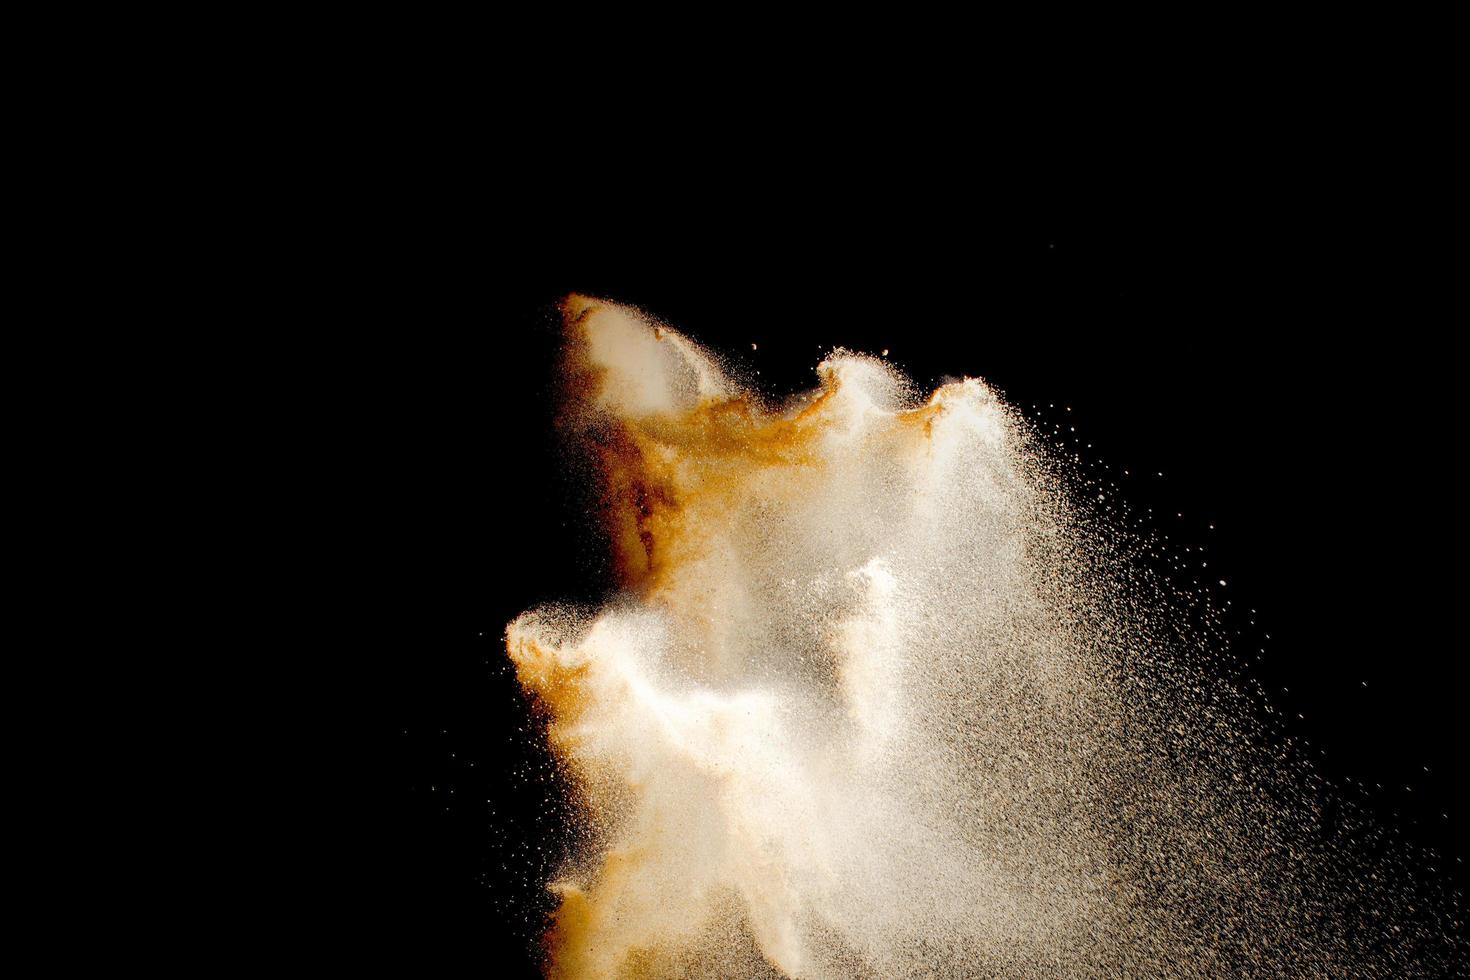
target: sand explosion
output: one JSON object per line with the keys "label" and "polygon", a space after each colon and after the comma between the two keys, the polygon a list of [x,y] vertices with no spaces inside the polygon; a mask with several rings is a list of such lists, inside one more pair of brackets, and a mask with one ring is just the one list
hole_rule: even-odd
{"label": "sand explosion", "polygon": [[520,682],[546,712],[548,735],[585,816],[572,861],[550,885],[561,901],[547,938],[549,974],[561,977],[676,976],[759,977],[1392,975],[1410,963],[1409,927],[1393,901],[1335,873],[1349,862],[1317,827],[1319,812],[1268,747],[1257,744],[1240,698],[1177,650],[1190,642],[1125,568],[1117,539],[1081,520],[1022,419],[978,379],[945,385],[926,399],[882,360],[837,350],[818,366],[819,388],[786,404],[770,405],[684,336],[625,307],[575,296],[566,300],[566,431],[595,469],[621,592],[601,610],[552,606],[520,616],[506,633]]}

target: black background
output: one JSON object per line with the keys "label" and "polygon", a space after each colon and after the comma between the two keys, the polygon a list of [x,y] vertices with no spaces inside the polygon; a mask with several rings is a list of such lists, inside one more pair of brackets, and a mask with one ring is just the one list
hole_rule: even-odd
{"label": "black background", "polygon": [[1236,649],[1327,778],[1365,782],[1372,811],[1414,844],[1442,852],[1432,863],[1463,888],[1466,817],[1456,798],[1465,775],[1461,687],[1461,390],[1453,232],[1407,199],[1296,205],[1289,194],[1176,208],[1144,220],[1125,206],[1103,216],[1011,216],[1002,228],[986,207],[895,194],[879,207],[857,194],[772,202],[708,189],[726,205],[622,197],[614,214],[574,195],[517,202],[534,221],[501,222],[497,196],[464,198],[427,181],[363,228],[346,288],[362,301],[339,367],[352,384],[325,441],[348,452],[359,531],[348,550],[361,584],[355,657],[374,679],[360,811],[373,840],[351,859],[361,949],[417,969],[514,975],[531,970],[528,947],[546,907],[539,885],[557,850],[558,797],[503,652],[501,630],[514,615],[548,599],[596,597],[606,585],[578,476],[563,465],[550,423],[556,299],[572,289],[640,305],[749,369],[774,393],[807,388],[819,356],[835,345],[889,355],[924,387],[958,374],[984,377],[1032,417],[1075,427],[1082,455],[1132,472],[1119,493],[1176,546],[1208,544],[1211,576],[1226,579],[1241,636]]}

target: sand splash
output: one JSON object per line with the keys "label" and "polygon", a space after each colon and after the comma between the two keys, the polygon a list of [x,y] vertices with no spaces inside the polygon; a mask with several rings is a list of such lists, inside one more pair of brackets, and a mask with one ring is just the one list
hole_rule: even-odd
{"label": "sand splash", "polygon": [[978,379],[945,385],[926,399],[882,360],[837,350],[817,367],[818,388],[785,404],[768,404],[686,337],[625,307],[573,295],[566,301],[565,428],[597,478],[621,591],[602,609],[549,606],[521,616],[506,631],[519,679],[547,714],[549,737],[585,816],[573,859],[550,886],[561,902],[547,937],[549,974],[567,977],[666,976],[759,977],[1375,975],[1403,969],[1408,953],[1379,954],[1376,943],[1399,927],[1362,910],[1365,888],[1330,885],[1345,860],[1317,831],[1318,813],[1270,750],[1255,743],[1240,699],[1176,652],[1178,631],[1123,568],[1115,540],[1082,525],[1023,420]]}

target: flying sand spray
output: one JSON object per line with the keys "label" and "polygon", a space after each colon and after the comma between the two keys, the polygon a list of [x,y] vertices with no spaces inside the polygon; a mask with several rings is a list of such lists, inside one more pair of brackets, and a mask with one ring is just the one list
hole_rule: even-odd
{"label": "flying sand spray", "polygon": [[1119,534],[1078,519],[1059,472],[1021,418],[978,379],[944,385],[926,399],[882,360],[837,350],[819,365],[817,389],[778,406],[737,384],[714,358],[682,335],[626,307],[574,295],[566,300],[565,431],[595,471],[621,592],[602,609],[550,606],[520,616],[506,632],[519,680],[545,713],[548,736],[584,818],[571,860],[550,886],[561,902],[547,935],[548,973],[561,977],[686,976],[813,978],[1326,975],[1400,975],[1416,954],[1395,893],[1350,878],[1347,859],[1317,826],[1319,810],[1252,724],[1243,698],[1183,656],[1162,602],[1125,569]]}

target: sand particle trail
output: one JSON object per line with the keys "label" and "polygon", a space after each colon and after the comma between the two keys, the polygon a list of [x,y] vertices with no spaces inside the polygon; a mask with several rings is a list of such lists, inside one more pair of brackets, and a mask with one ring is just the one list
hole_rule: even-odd
{"label": "sand particle trail", "polygon": [[548,606],[518,617],[506,634],[520,682],[547,713],[549,737],[586,817],[572,860],[549,886],[561,901],[547,936],[549,974],[560,977],[670,976],[755,977],[1389,976],[1435,962],[1434,927],[1403,911],[1412,900],[1374,880],[1318,823],[1319,809],[1252,726],[1238,696],[1181,653],[1167,608],[1126,570],[1117,539],[1076,518],[1060,476],[1021,418],[978,379],[952,383],[925,397],[882,360],[838,350],[819,363],[815,391],[778,405],[735,383],[716,358],[674,330],[619,305],[574,295],[566,300],[565,429],[596,478],[618,578],[618,596],[601,609]]}

